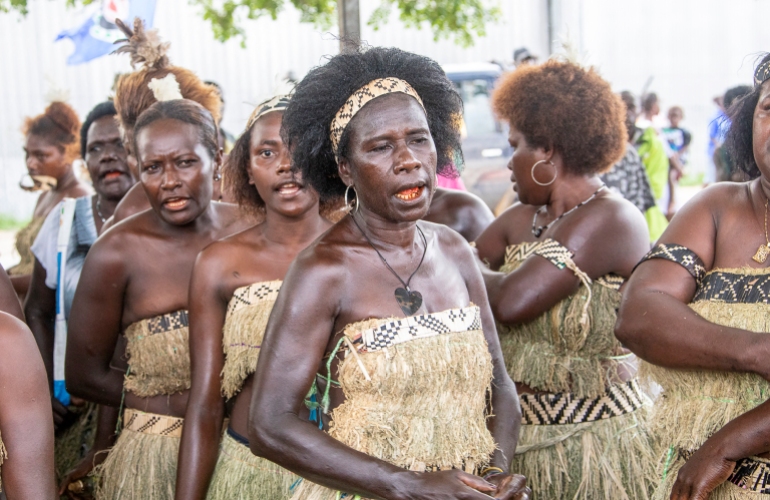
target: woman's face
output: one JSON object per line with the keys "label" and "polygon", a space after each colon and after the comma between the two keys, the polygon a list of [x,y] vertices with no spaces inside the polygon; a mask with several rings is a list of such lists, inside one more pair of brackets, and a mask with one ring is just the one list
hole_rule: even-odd
{"label": "woman's face", "polygon": [[37,135],[31,134],[27,136],[24,148],[27,168],[29,175],[34,176],[42,175],[52,177],[58,180],[71,171],[71,163],[66,160],[63,150],[58,146],[50,142],[47,138]]}
{"label": "woman's face", "polygon": [[192,222],[208,208],[212,195],[213,171],[222,159],[219,153],[214,159],[207,148],[201,143],[200,132],[196,126],[173,119],[160,119],[139,130],[136,140],[140,180],[155,212],[165,221],[174,225],[184,225]]}
{"label": "woman's face", "polygon": [[112,200],[120,200],[135,182],[126,162],[126,154],[117,124],[114,116],[103,116],[92,123],[89,127],[87,134],[85,160],[95,191],[102,197]]}
{"label": "woman's face", "polygon": [[340,159],[340,176],[346,184],[355,187],[361,206],[392,222],[416,221],[428,213],[436,181],[437,153],[424,110],[415,99],[405,94],[396,93],[377,98],[366,105],[350,122],[348,157]]}
{"label": "woman's face", "polygon": [[281,139],[280,130],[284,113],[278,111],[269,113],[258,120],[251,129],[250,144],[250,166],[248,174],[250,183],[254,186],[268,209],[290,217],[301,215],[311,209],[317,209],[319,198],[316,191],[303,183],[299,174],[292,174],[290,153]]}
{"label": "woman's face", "polygon": [[[507,167],[512,171],[511,180],[514,184],[512,189],[517,192],[520,201],[525,204],[534,205],[542,205],[547,203],[549,190],[547,186],[540,186],[534,181],[533,176],[542,184],[550,183],[557,174],[556,169],[546,159],[548,154],[541,148],[533,148],[527,142],[525,136],[511,124],[509,132],[509,143],[514,151]],[[541,162],[533,171],[533,166],[540,160],[546,160]]]}
{"label": "woman's face", "polygon": [[770,179],[770,79],[761,85],[760,94],[754,113],[753,124],[753,150],[756,163],[761,173],[766,179]]}

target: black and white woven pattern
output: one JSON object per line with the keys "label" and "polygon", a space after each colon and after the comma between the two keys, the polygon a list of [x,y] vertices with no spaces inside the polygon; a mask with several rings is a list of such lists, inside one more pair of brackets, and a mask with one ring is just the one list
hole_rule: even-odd
{"label": "black and white woven pattern", "polygon": [[392,77],[373,80],[353,93],[338,111],[330,126],[330,137],[332,144],[333,152],[337,152],[340,140],[345,129],[354,116],[358,112],[369,102],[374,99],[383,95],[394,93],[403,93],[411,96],[417,100],[420,105],[424,109],[423,102],[417,93],[409,83],[404,80]]}
{"label": "black and white woven pattern", "polygon": [[657,259],[662,259],[677,263],[686,269],[695,279],[698,284],[702,281],[706,274],[706,268],[704,263],[700,257],[687,247],[680,245],[659,243],[640,260],[640,264],[648,260]]}
{"label": "black and white woven pattern", "polygon": [[402,343],[417,339],[435,336],[442,334],[481,330],[480,309],[476,306],[467,306],[469,307],[452,309],[441,312],[388,320],[379,326],[361,332],[360,345],[359,350],[363,352],[378,351]]}
{"label": "black and white woven pattern", "polygon": [[730,303],[759,304],[770,304],[770,268],[766,274],[745,274],[715,270],[707,273],[697,288],[693,302],[704,301],[714,301]]}
{"label": "black and white woven pattern", "polygon": [[728,479],[729,482],[743,489],[752,491],[763,494],[770,494],[770,463],[751,458],[745,458],[737,462],[735,469]]}
{"label": "black and white woven pattern", "polygon": [[527,425],[560,425],[590,422],[607,419],[636,411],[647,403],[647,398],[641,390],[636,379],[626,383],[610,386],[604,395],[594,398],[579,398],[567,393],[555,393],[521,394],[520,399],[522,414],[522,424]]}
{"label": "black and white woven pattern", "polygon": [[189,326],[188,312],[185,310],[181,310],[172,313],[168,313],[145,320],[147,324],[147,330],[150,335],[159,334],[181,329]]}
{"label": "black and white woven pattern", "polygon": [[235,290],[228,306],[227,314],[229,315],[242,308],[263,301],[275,301],[282,284],[282,280],[273,280],[275,281],[259,282],[247,286],[241,287]]}

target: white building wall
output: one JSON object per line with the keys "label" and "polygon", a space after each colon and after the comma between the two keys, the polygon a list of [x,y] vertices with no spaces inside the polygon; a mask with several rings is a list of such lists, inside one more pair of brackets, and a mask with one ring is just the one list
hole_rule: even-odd
{"label": "white building wall", "polygon": [[[750,83],[754,53],[770,48],[770,34],[760,24],[770,13],[770,3],[753,0],[603,0],[553,0],[556,36],[563,36],[566,27],[592,63],[596,64],[617,90],[629,89],[638,93],[650,75],[654,77],[651,89],[660,94],[664,107],[677,103],[685,108],[687,126],[694,132],[693,167],[700,168],[705,160],[705,130],[713,110],[710,99],[736,83]],[[30,12],[25,19],[16,14],[0,14],[0,213],[22,218],[30,216],[36,196],[21,192],[16,185],[25,171],[20,126],[24,117],[43,111],[47,75],[72,92],[71,103],[81,115],[108,96],[115,73],[130,70],[126,56],[107,56],[77,67],[64,64],[73,47],[69,41],[52,43],[58,31],[80,25],[88,8],[66,9],[64,0],[29,0]],[[254,104],[278,90],[277,79],[291,70],[300,78],[308,69],[323,62],[324,56],[338,52],[338,41],[309,25],[299,23],[299,15],[289,7],[274,21],[268,18],[246,22],[248,37],[244,49],[236,39],[223,44],[214,41],[210,29],[187,0],[158,0],[155,25],[172,45],[170,56],[174,63],[195,70],[202,78],[216,80],[224,86],[227,102],[224,127],[234,133],[240,131]],[[509,60],[514,49],[523,45],[541,56],[548,55],[547,0],[498,0],[503,12],[502,22],[488,27],[488,35],[470,48],[461,48],[446,40],[435,43],[429,30],[406,30],[395,18],[379,32],[364,24],[380,0],[362,0],[363,37],[372,45],[392,45],[427,55],[445,63]]]}

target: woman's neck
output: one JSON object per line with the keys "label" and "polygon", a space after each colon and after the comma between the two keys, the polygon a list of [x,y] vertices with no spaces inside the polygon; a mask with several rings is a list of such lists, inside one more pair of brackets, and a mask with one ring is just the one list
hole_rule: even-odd
{"label": "woman's neck", "polygon": [[577,176],[564,179],[556,185],[552,191],[546,210],[550,218],[553,219],[560,216],[587,200],[603,186],[603,182],[596,176],[584,177],[586,176]]}
{"label": "woman's neck", "polygon": [[415,241],[416,231],[416,221],[393,222],[385,219],[362,207],[357,213],[354,209],[351,213],[361,230],[366,232],[366,236],[374,243],[386,248],[393,247],[404,249],[408,249],[412,247]]}
{"label": "woman's neck", "polygon": [[72,166],[70,165],[66,171],[61,177],[57,178],[57,185],[54,191],[60,192],[65,191],[75,186],[79,182],[77,178],[74,173]]}
{"label": "woman's neck", "polygon": [[315,206],[299,216],[287,216],[274,211],[268,208],[263,226],[263,235],[269,242],[283,246],[304,248],[311,242],[328,226],[328,222],[319,214],[319,206]]}

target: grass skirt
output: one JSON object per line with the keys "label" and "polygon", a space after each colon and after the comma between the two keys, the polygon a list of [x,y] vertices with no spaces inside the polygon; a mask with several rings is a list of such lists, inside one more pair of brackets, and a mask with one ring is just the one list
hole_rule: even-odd
{"label": "grass skirt", "polygon": [[291,486],[297,481],[298,477],[289,471],[265,459],[253,455],[248,447],[232,438],[229,434],[225,433],[222,440],[217,466],[208,491],[207,499],[212,500],[267,499],[272,500],[285,500],[291,497]]}
{"label": "grass skirt", "polygon": [[104,463],[95,471],[99,484],[96,495],[97,500],[174,500],[174,496],[180,438],[174,437],[142,433],[125,428],[121,433],[115,445],[110,451]]}
{"label": "grass skirt", "polygon": [[55,469],[57,481],[62,480],[82,459],[93,444],[95,436],[98,418],[98,406],[93,403],[87,403],[84,407],[68,406],[69,411],[78,414],[74,422],[66,429],[55,437],[54,450]]}
{"label": "grass skirt", "polygon": [[580,499],[585,500],[640,500],[649,498],[654,482],[654,466],[656,458],[651,440],[646,431],[645,424],[647,407],[634,412],[604,420],[577,424],[559,425],[522,425],[516,455],[511,464],[511,471],[525,475],[529,486],[533,492],[532,500]]}

